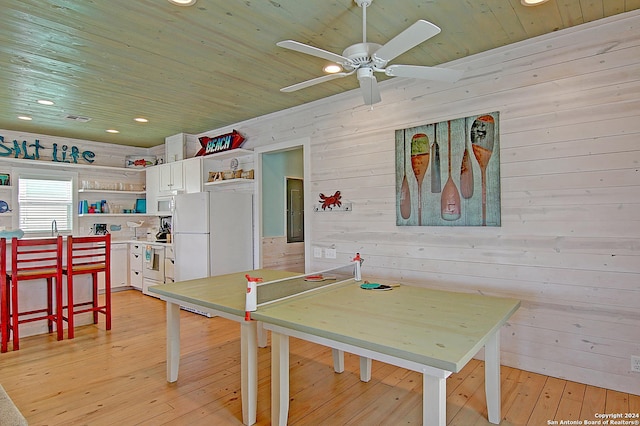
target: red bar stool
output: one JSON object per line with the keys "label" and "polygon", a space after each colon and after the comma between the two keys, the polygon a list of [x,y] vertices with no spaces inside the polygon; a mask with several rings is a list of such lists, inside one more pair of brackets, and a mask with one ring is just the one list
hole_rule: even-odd
{"label": "red bar stool", "polygon": [[[13,350],[19,350],[19,325],[24,323],[47,319],[49,332],[53,332],[53,323],[56,322],[57,340],[63,340],[62,313],[62,236],[54,238],[24,239],[12,238],[12,253],[11,270],[6,275],[11,289],[10,318],[8,328],[13,338]],[[37,279],[46,279],[47,285],[47,308],[20,312],[19,308],[18,293],[22,282]],[[53,304],[53,295],[55,289],[55,310]],[[53,283],[55,278],[55,288]]]}
{"label": "red bar stool", "polygon": [[7,352],[8,347],[9,333],[9,301],[10,299],[9,286],[7,286],[6,251],[6,239],[1,237],[0,242],[0,329],[1,339],[0,352]]}
{"label": "red bar stool", "polygon": [[[63,269],[63,274],[67,276],[67,316],[61,317],[68,322],[68,339],[74,339],[74,316],[82,313],[93,312],[93,324],[98,324],[98,313],[104,314],[106,318],[106,330],[111,330],[111,293],[110,270],[110,250],[111,238],[110,234],[100,236],[76,237],[67,237],[67,264]],[[74,276],[91,273],[92,279],[92,300],[78,303],[74,303]],[[105,287],[104,304],[99,304],[98,289],[98,272],[105,272]]]}

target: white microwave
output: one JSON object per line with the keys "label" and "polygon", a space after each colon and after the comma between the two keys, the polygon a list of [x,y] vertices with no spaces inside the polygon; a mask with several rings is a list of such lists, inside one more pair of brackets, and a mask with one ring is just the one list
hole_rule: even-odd
{"label": "white microwave", "polygon": [[174,200],[173,195],[169,197],[159,197],[157,200],[157,214],[162,215],[172,215],[174,207]]}

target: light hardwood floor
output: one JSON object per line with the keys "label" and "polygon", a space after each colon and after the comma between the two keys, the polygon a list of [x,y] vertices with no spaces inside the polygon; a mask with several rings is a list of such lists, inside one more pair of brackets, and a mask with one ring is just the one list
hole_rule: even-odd
{"label": "light hardwood floor", "polygon": [[[0,354],[0,382],[31,425],[241,425],[239,324],[220,318],[210,319],[186,312],[181,313],[182,353],[178,383],[168,384],[165,380],[165,350],[164,303],[135,291],[123,291],[113,295],[114,312],[113,330],[105,332],[102,316],[99,324],[77,328],[75,340],[56,341],[53,334],[23,338],[20,351]],[[291,425],[382,425],[421,424],[421,378],[419,374],[374,361],[372,379],[369,383],[359,382],[358,359],[350,354],[345,356],[346,372],[333,374],[330,349],[292,338],[291,343],[291,408],[289,418]],[[549,377],[502,366],[502,425],[547,425],[549,420],[595,420],[595,413],[640,413],[640,397]],[[487,425],[482,361],[472,360],[463,371],[450,377],[447,382],[447,423],[451,425]],[[259,390],[258,425],[268,425],[270,421],[270,348],[259,351]]]}

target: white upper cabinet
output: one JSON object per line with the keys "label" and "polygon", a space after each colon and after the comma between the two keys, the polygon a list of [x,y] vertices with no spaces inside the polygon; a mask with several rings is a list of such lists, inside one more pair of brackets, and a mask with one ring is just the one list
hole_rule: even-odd
{"label": "white upper cabinet", "polygon": [[158,213],[158,207],[157,202],[159,191],[159,166],[155,166],[147,168],[146,173],[146,189],[147,209],[147,213],[154,215]]}
{"label": "white upper cabinet", "polygon": [[202,169],[202,157],[193,157],[182,161],[183,165],[183,171],[184,193],[193,193],[202,192],[203,188]]}
{"label": "white upper cabinet", "polygon": [[175,191],[184,191],[183,161],[174,162],[158,165],[159,175],[159,193],[171,193]]}

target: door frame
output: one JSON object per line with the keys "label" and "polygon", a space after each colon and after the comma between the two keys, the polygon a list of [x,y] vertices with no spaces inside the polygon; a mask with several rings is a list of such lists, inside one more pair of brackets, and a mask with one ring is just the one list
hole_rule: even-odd
{"label": "door frame", "polygon": [[309,137],[303,138],[261,146],[254,148],[255,188],[254,217],[254,253],[254,268],[258,269],[262,267],[262,221],[263,215],[262,204],[262,154],[291,150],[301,148],[303,151],[303,179],[304,201],[304,231],[305,271],[308,271],[310,266],[310,235],[308,215],[312,208],[312,199],[310,196],[310,180],[311,176],[310,167],[311,162],[310,149],[310,145],[311,141]]}

